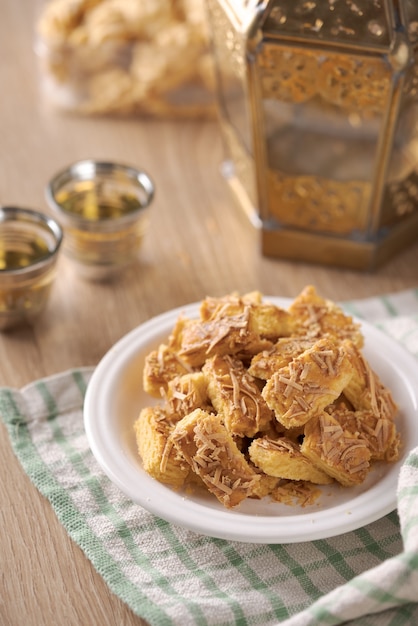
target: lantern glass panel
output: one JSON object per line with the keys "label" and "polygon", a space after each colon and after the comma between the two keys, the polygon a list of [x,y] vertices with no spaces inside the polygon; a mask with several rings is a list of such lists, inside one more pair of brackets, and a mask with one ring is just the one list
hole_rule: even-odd
{"label": "lantern glass panel", "polygon": [[267,191],[268,218],[272,218],[282,224],[319,231],[347,234],[366,229],[383,118],[388,106],[391,82],[390,69],[382,58],[368,58],[361,55],[350,55],[322,49],[313,50],[293,44],[279,45],[275,43],[265,43],[257,58],[262,103],[260,112],[266,141],[266,164],[264,185]]}

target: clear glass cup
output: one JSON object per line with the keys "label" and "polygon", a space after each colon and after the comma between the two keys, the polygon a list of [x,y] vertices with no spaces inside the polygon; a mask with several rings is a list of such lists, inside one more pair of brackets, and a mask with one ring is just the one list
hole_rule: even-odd
{"label": "clear glass cup", "polygon": [[56,264],[63,237],[62,229],[56,221],[40,212],[18,207],[0,207],[0,330],[7,330],[25,323],[31,323],[45,307],[56,272]]}
{"label": "clear glass cup", "polygon": [[88,279],[101,280],[110,278],[137,259],[148,223],[149,209],[155,193],[154,183],[146,173],[129,166],[115,163],[90,160],[83,160],[75,163],[55,175],[46,187],[47,202],[65,231],[64,252],[75,264],[82,275]]}

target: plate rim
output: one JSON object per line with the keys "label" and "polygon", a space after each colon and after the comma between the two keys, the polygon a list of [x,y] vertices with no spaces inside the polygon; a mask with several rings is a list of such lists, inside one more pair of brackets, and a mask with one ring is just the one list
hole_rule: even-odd
{"label": "plate rim", "polygon": [[[142,470],[142,480],[156,491],[157,499],[150,496],[141,497],[140,490],[133,492],[121,477],[125,459],[123,449],[120,458],[110,462],[106,454],[106,446],[98,435],[97,424],[92,416],[101,414],[103,396],[99,394],[101,385],[108,381],[109,364],[114,367],[124,360],[126,368],[150,336],[152,341],[153,333],[162,334],[162,325],[170,323],[169,332],[179,315],[196,316],[202,302],[194,302],[164,312],[150,318],[121,337],[104,355],[94,370],[88,384],[84,401],[83,420],[89,446],[96,460],[109,479],[128,497],[151,513],[167,521],[204,535],[230,540],[255,543],[291,543],[330,538],[353,530],[378,520],[397,508],[396,489],[399,473],[391,472],[371,487],[376,494],[375,502],[383,502],[358,521],[357,508],[370,497],[370,490],[366,490],[348,502],[329,509],[315,511],[314,506],[306,508],[306,514],[288,515],[278,520],[284,519],[288,530],[280,522],[277,530],[278,518],[274,516],[240,514],[239,509],[234,510],[210,508],[211,529],[208,525],[208,508],[181,492],[177,492],[157,481]],[[388,345],[405,359],[418,371],[418,363],[415,357],[401,344],[368,321],[352,316],[366,331],[366,340],[374,337]],[[287,308],[293,299],[265,295],[262,302],[269,302]],[[322,522],[327,517],[333,517],[335,513],[343,515],[340,524],[325,527]],[[410,384],[415,411],[418,412],[418,395],[414,387]],[[254,536],[254,524],[262,525],[263,533],[259,536]],[[160,493],[168,507],[163,512],[158,497]],[[138,377],[138,384],[142,385],[142,371]],[[395,464],[400,470],[400,461]],[[305,526],[302,534],[299,528]]]}

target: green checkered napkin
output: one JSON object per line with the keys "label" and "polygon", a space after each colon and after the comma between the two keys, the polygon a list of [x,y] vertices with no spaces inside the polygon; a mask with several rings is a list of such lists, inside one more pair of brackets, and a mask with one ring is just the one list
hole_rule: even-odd
{"label": "green checkered napkin", "polygon": [[[201,536],[157,518],[129,500],[106,477],[90,452],[83,427],[82,404],[91,369],[83,368],[34,382],[21,390],[4,388],[0,390],[0,413],[7,427],[13,448],[24,469],[38,489],[50,502],[62,524],[104,579],[111,590],[153,626],[205,626],[260,625],[305,626],[349,623],[358,626],[399,626],[418,623],[418,448],[411,452],[400,474],[398,493],[398,514],[394,512],[376,522],[352,532],[326,540],[284,545],[265,545],[234,542]],[[346,310],[370,321],[399,341],[418,357],[418,289],[393,295],[347,303]]]}

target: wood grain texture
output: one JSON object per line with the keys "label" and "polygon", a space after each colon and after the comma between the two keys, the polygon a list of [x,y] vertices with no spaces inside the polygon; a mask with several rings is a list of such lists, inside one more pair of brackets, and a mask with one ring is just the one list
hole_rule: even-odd
{"label": "wood grain texture", "polygon": [[[166,310],[212,295],[220,295],[233,291],[244,292],[257,289],[267,294],[293,297],[307,284],[314,284],[324,296],[337,300],[364,297],[418,286],[418,243],[372,275],[265,258],[260,255],[258,233],[233,203],[219,170],[223,150],[216,122],[186,122],[92,119],[60,114],[50,109],[40,93],[36,61],[33,51],[33,10],[31,0],[15,0],[1,3],[0,48],[3,61],[0,65],[1,96],[0,101],[0,203],[32,207],[48,212],[44,197],[44,186],[56,170],[78,159],[89,157],[125,162],[145,169],[155,180],[157,192],[140,262],[110,284],[94,284],[83,281],[63,256],[48,308],[35,325],[0,335],[0,385],[20,387],[35,379],[76,366],[95,365],[118,339],[145,320]],[[49,506],[30,482],[12,453],[4,426],[0,426],[0,623],[4,626],[64,624],[74,626],[137,626],[144,623],[113,595],[77,546],[70,540]]]}

